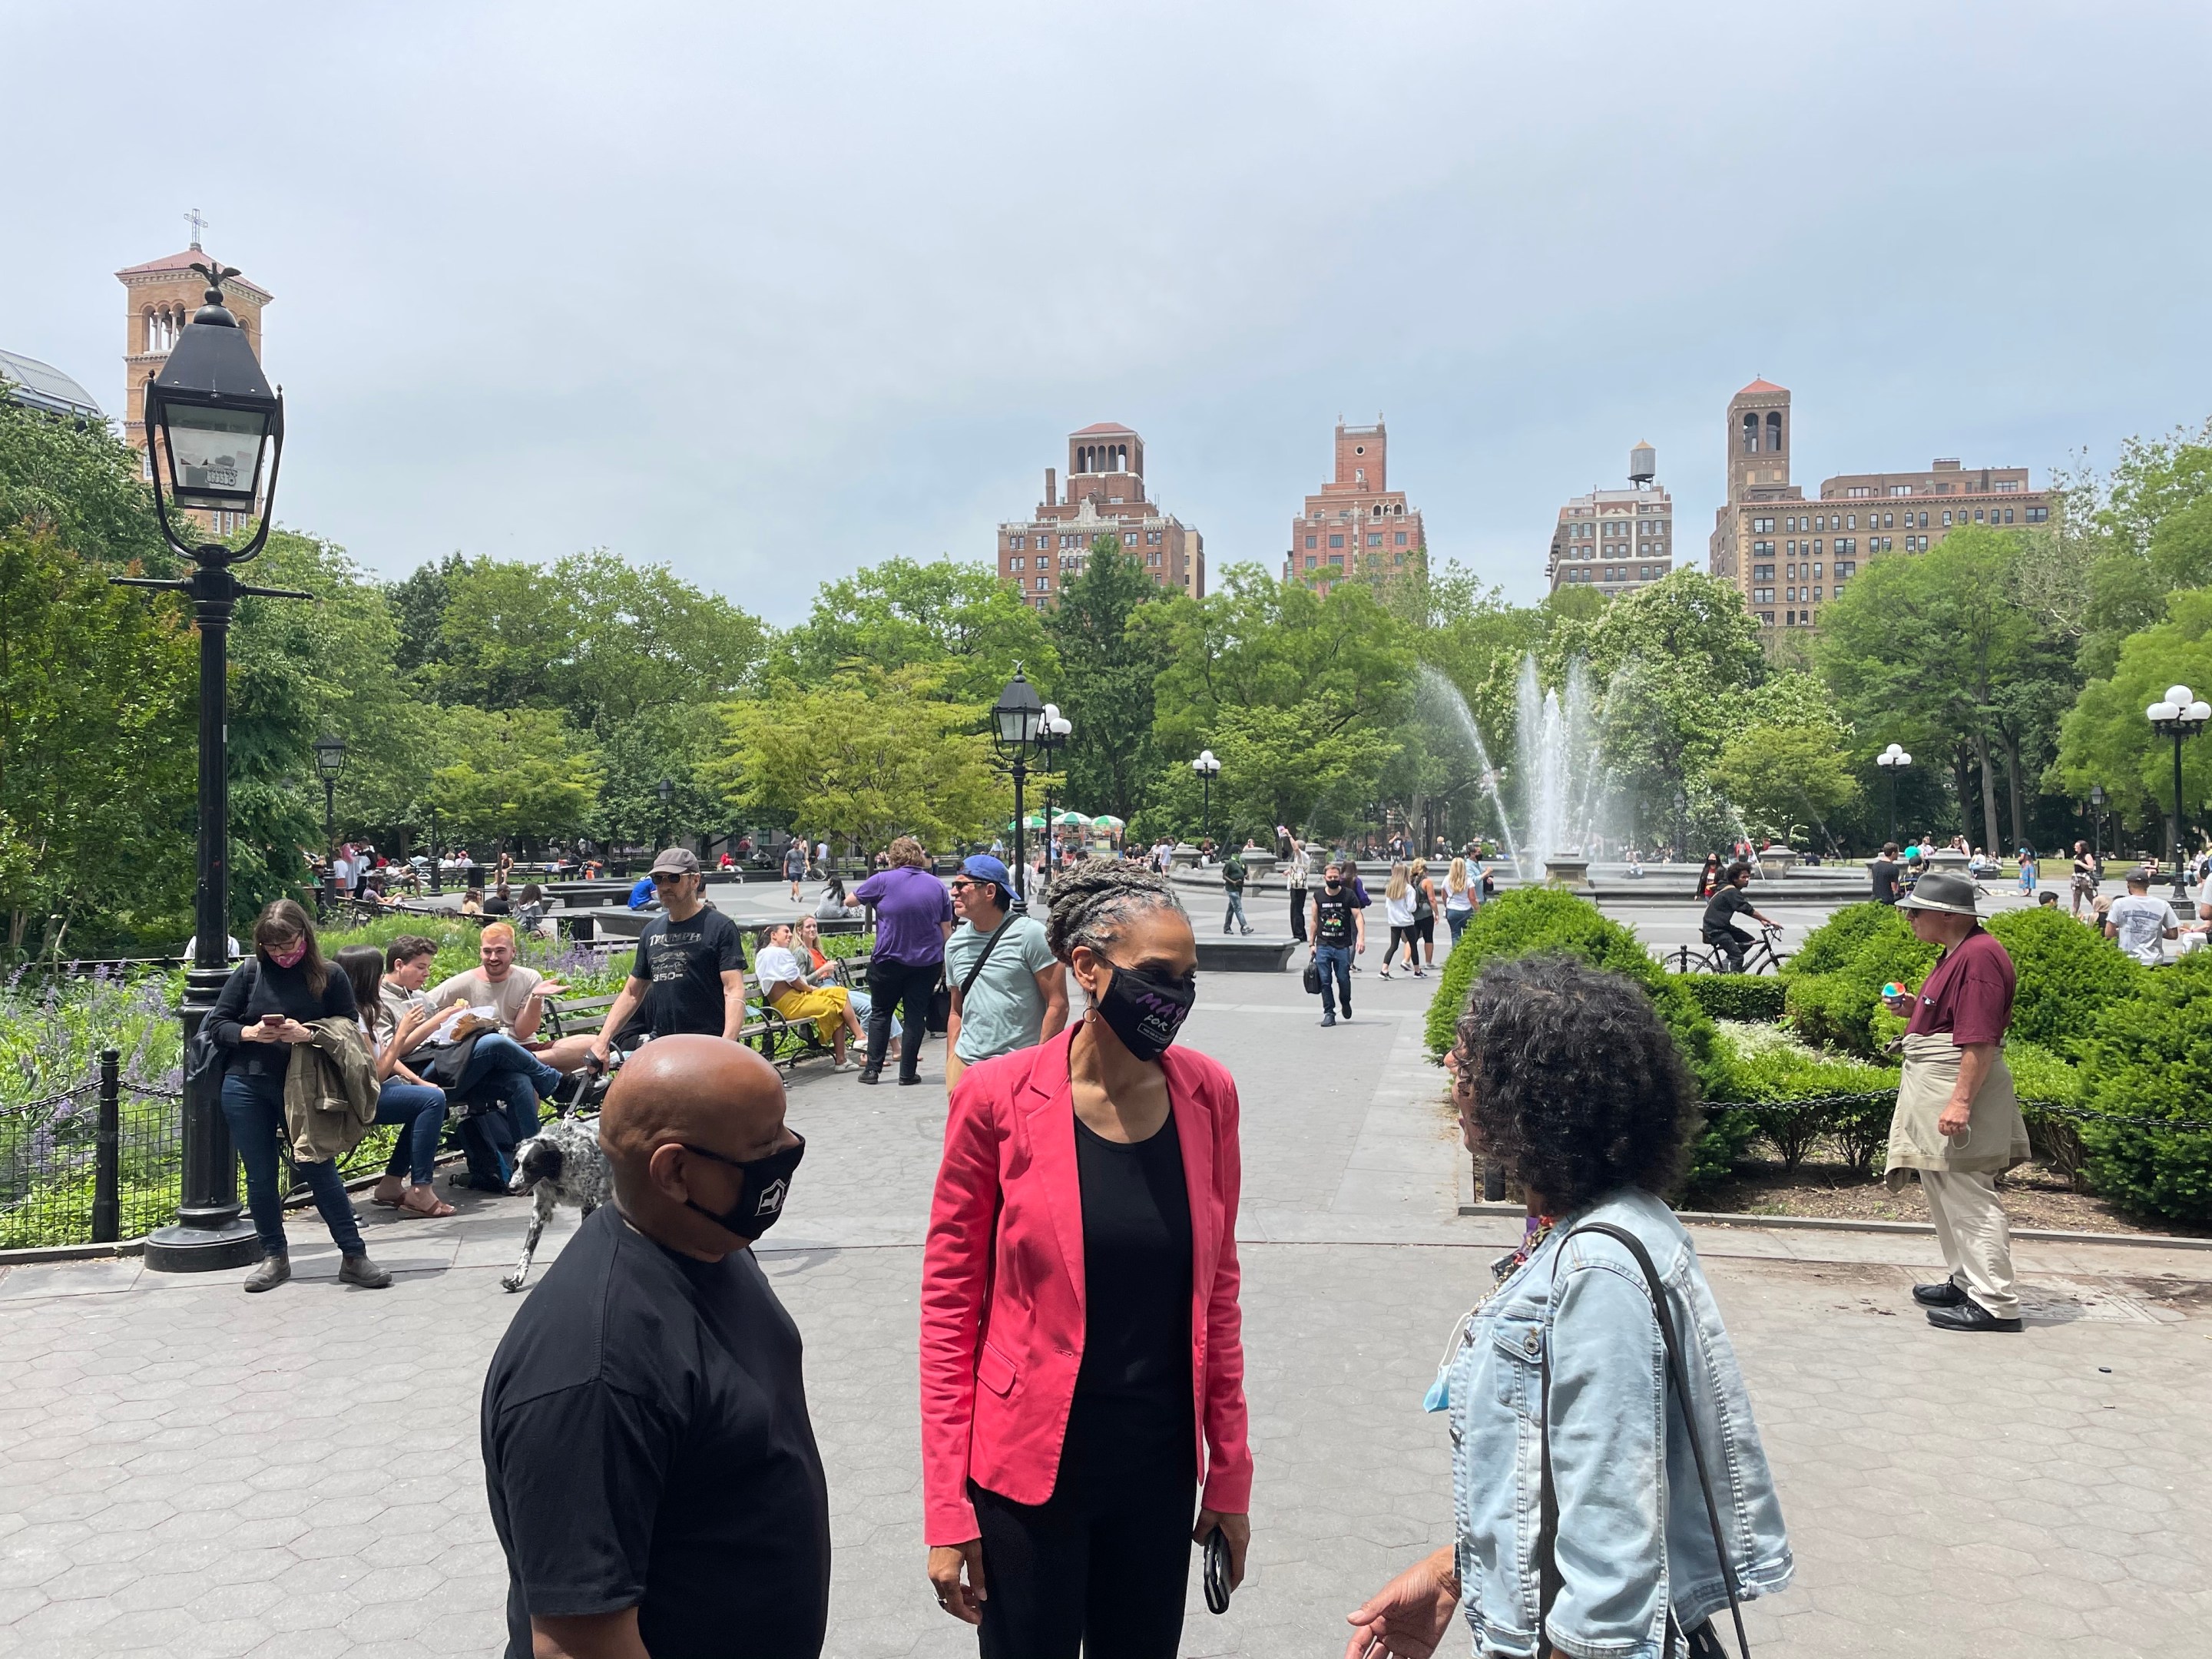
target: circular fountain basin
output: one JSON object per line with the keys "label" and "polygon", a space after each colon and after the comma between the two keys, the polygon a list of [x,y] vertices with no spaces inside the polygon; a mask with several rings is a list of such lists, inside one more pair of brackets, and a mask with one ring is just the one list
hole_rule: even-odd
{"label": "circular fountain basin", "polygon": [[1588,890],[1589,861],[1586,859],[1553,857],[1546,860],[1544,868],[1547,884],[1574,890]]}

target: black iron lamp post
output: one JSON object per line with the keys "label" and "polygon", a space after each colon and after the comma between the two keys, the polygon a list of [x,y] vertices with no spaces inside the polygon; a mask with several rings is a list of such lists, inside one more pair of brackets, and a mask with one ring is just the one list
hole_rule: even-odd
{"label": "black iron lamp post", "polygon": [[1040,727],[1045,718],[1044,705],[1017,663],[1013,679],[1007,684],[992,711],[994,742],[1009,763],[1014,787],[1014,877],[1018,895],[1025,893],[1026,873],[1024,840],[1024,788],[1026,779],[1028,757],[1037,740]]}
{"label": "black iron lamp post", "polygon": [[2101,784],[2093,784],[2088,793],[2092,807],[2093,833],[2092,852],[2094,857],[2101,864],[2101,825],[2103,814],[2108,797]]}
{"label": "black iron lamp post", "polygon": [[[228,802],[227,759],[227,637],[235,604],[240,597],[312,598],[303,592],[243,585],[233,572],[260,554],[269,534],[283,435],[283,395],[268,383],[246,337],[222,302],[221,284],[237,271],[212,262],[191,266],[208,280],[204,306],[182,331],[161,374],[145,389],[144,429],[157,515],[165,540],[194,568],[185,579],[115,578],[118,584],[189,592],[200,636],[196,941],[181,1015],[187,1051],[228,975]],[[182,1195],[177,1220],[147,1238],[144,1263],[154,1271],[210,1271],[250,1264],[263,1254],[254,1230],[240,1214],[236,1156],[216,1087],[198,1087],[188,1077],[182,1109]],[[185,539],[194,527],[171,509],[259,514],[258,528],[244,547]]]}
{"label": "black iron lamp post", "polygon": [[[317,769],[325,791],[325,860],[335,860],[334,793],[336,784],[343,775],[346,748],[343,739],[332,733],[316,739],[313,745]],[[334,861],[331,866],[333,897],[337,897]]]}
{"label": "black iron lamp post", "polygon": [[1200,755],[1190,762],[1191,769],[1201,779],[1202,798],[1201,844],[1210,837],[1210,785],[1221,770],[1221,764],[1208,747],[1202,750]]}
{"label": "black iron lamp post", "polygon": [[1056,703],[1044,703],[1035,743],[1040,756],[1039,768],[1046,775],[1043,811],[1045,842],[1048,851],[1041,885],[1048,884],[1054,861],[1051,853],[1056,844],[1056,830],[1054,817],[1052,778],[1058,754],[1064,749],[1072,731],[1072,722],[1061,714]]}
{"label": "black iron lamp post", "polygon": [[672,844],[672,836],[671,804],[674,787],[672,780],[665,777],[656,785],[656,793],[659,801],[661,816],[661,848],[665,848]]}
{"label": "black iron lamp post", "polygon": [[2174,863],[2171,897],[2178,903],[2185,902],[2188,897],[2185,877],[2186,859],[2184,845],[2184,815],[2182,744],[2184,738],[2198,734],[2212,719],[2212,704],[2195,696],[2191,688],[2185,684],[2169,686],[2163,699],[2147,707],[2146,715],[2156,734],[2172,737],[2173,750],[2173,808],[2171,829],[2171,848]]}
{"label": "black iron lamp post", "polygon": [[1912,764],[1912,757],[1893,741],[1875,757],[1875,764],[1885,771],[1889,780],[1889,842],[1897,840],[1897,785],[1899,776]]}

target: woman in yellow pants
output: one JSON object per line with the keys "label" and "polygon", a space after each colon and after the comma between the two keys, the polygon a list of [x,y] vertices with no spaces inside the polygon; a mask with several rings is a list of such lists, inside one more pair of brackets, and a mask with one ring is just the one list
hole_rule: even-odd
{"label": "woman in yellow pants", "polygon": [[847,1056],[848,1038],[866,1038],[850,1003],[848,991],[842,986],[809,986],[805,969],[793,949],[793,928],[790,923],[779,923],[764,929],[753,968],[765,1002],[786,1020],[814,1019],[817,1032],[831,1045],[835,1070],[841,1072],[859,1069]]}

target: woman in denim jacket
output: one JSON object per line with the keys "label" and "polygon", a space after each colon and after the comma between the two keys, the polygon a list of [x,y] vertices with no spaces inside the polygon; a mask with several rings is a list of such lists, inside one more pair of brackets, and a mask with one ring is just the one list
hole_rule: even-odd
{"label": "woman in denim jacket", "polygon": [[[1783,1589],[1794,1571],[1778,1504],[1734,1352],[1690,1240],[1662,1198],[1698,1117],[1694,1085],[1644,991],[1632,981],[1560,957],[1493,964],[1478,981],[1450,1059],[1467,1144],[1504,1164],[1528,1195],[1529,1223],[1522,1247],[1495,1265],[1496,1287],[1455,1328],[1427,1405],[1449,1415],[1453,1447],[1455,1543],[1406,1571],[1355,1613],[1346,1659],[1425,1659],[1445,1638],[1455,1607],[1463,1607],[1477,1653],[1525,1659],[1670,1659],[1685,1652],[1718,1653],[1706,1620],[1728,1610],[1729,1575],[1742,1599]],[[1671,1398],[1666,1350],[1643,1269],[1628,1247],[1587,1225],[1609,1224],[1640,1241],[1666,1287],[1727,1562],[1720,1561],[1680,1399]],[[1548,1573],[1544,1565],[1543,1468],[1547,1382],[1551,1480],[1557,1515]]]}

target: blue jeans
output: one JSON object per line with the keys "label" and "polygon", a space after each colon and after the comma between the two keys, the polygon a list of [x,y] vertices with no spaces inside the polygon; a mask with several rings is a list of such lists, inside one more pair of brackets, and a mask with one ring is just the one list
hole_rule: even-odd
{"label": "blue jeans", "polygon": [[537,1135],[540,1122],[539,1101],[550,1097],[561,1081],[561,1073],[542,1062],[512,1038],[503,1034],[488,1033],[478,1038],[457,1085],[450,1091],[456,1100],[489,1097],[501,1103],[514,1129],[517,1144]]}
{"label": "blue jeans", "polygon": [[1227,903],[1223,931],[1226,933],[1233,924],[1248,933],[1252,931],[1243,912],[1243,896],[1241,890],[1231,890],[1227,892]]}
{"label": "blue jeans", "polygon": [[1453,909],[1447,908],[1445,915],[1452,947],[1455,948],[1462,934],[1473,918],[1474,911],[1472,908],[1462,909]]}
{"label": "blue jeans", "polygon": [[1343,1013],[1348,1016],[1352,1011],[1352,992],[1350,973],[1353,954],[1351,947],[1321,945],[1316,948],[1315,960],[1320,972],[1324,1012],[1330,1015],[1336,1014],[1338,1000],[1341,1001]]}
{"label": "blue jeans", "polygon": [[[248,1208],[265,1253],[280,1257],[289,1252],[277,1187],[277,1140],[284,1122],[283,1092],[289,1048],[272,1046],[270,1069],[257,1076],[235,1069],[225,1076],[220,1100],[238,1155],[246,1170]],[[348,1194],[332,1161],[296,1164],[333,1238],[344,1255],[365,1255],[365,1248]]]}
{"label": "blue jeans", "polygon": [[441,1089],[409,1083],[396,1077],[381,1083],[375,1122],[380,1125],[403,1124],[410,1127],[396,1139],[386,1168],[386,1175],[396,1176],[404,1171],[413,1185],[428,1185],[431,1181],[441,1131],[446,1117],[446,1097]]}

